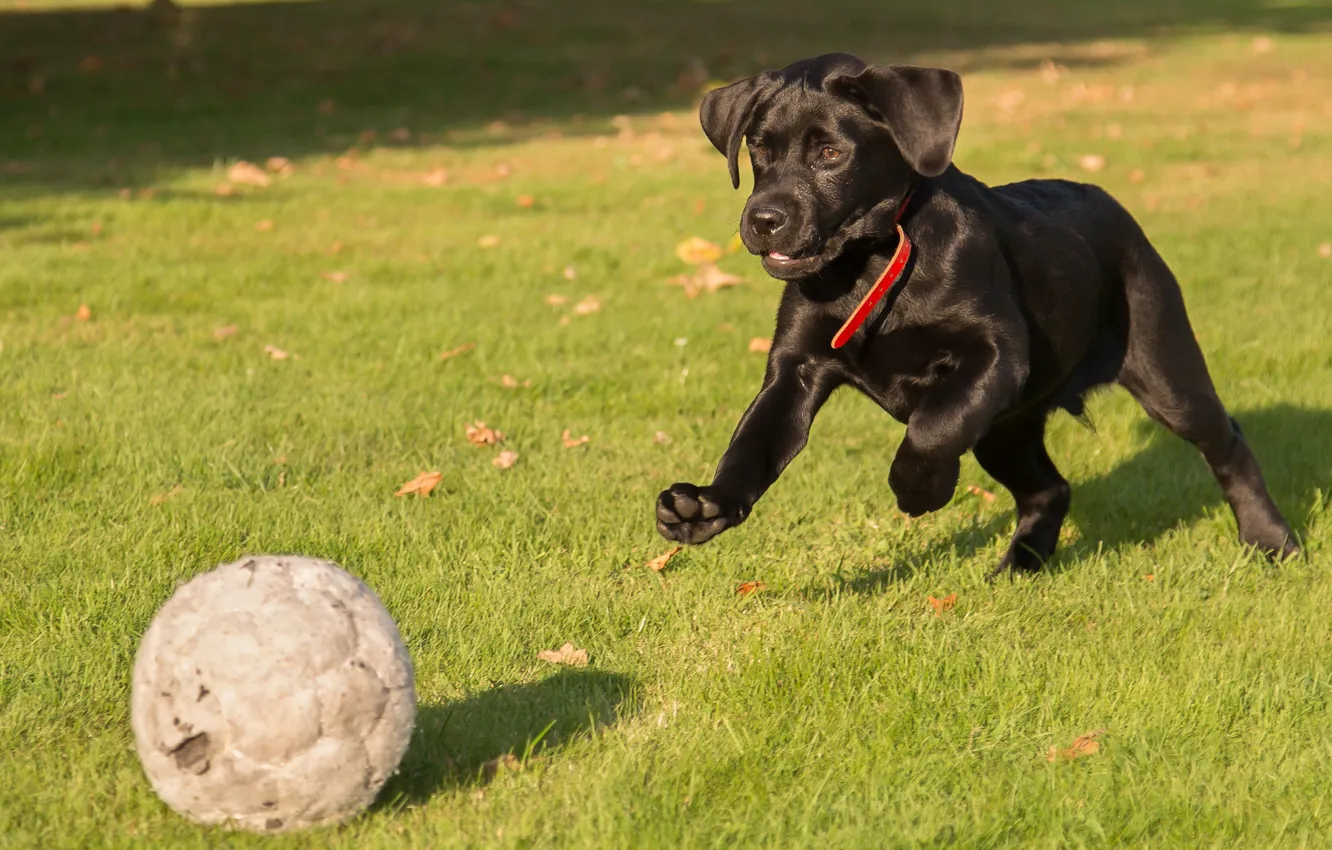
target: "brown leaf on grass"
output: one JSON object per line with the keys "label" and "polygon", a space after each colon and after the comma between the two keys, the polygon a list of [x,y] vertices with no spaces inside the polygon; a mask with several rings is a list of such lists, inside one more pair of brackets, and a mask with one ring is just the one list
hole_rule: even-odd
{"label": "brown leaf on grass", "polygon": [[154,506],[158,506],[182,492],[184,487],[180,484],[176,484],[172,489],[163,493],[158,493],[151,496],[149,500],[150,505]]}
{"label": "brown leaf on grass", "polygon": [[748,342],[748,351],[756,353],[765,353],[771,350],[772,341],[771,338],[755,337]]}
{"label": "brown leaf on grass", "polygon": [[254,226],[254,230],[257,232],[271,231],[275,225],[271,219],[264,219],[257,222]]}
{"label": "brown leaf on grass", "polygon": [[268,171],[278,174],[279,176],[286,177],[294,173],[294,167],[289,159],[279,156],[275,156],[267,159],[265,165]]}
{"label": "brown leaf on grass", "polygon": [[501,470],[506,470],[512,467],[520,455],[516,452],[511,450],[504,450],[492,460],[492,465]]}
{"label": "brown leaf on grass", "polygon": [[215,194],[221,197],[228,197],[234,195],[236,189],[229,183],[222,183],[215,186],[214,191]]}
{"label": "brown leaf on grass", "polygon": [[484,248],[490,248],[497,247],[501,241],[499,236],[494,234],[488,234],[480,237],[477,241],[477,246]]}
{"label": "brown leaf on grass", "polygon": [[85,304],[80,304],[74,315],[76,321],[86,322],[91,320],[92,316],[90,308]]}
{"label": "brown leaf on grass", "polygon": [[557,650],[544,650],[538,653],[537,659],[556,664],[563,664],[576,667],[587,667],[589,660],[588,654],[585,650],[575,648],[572,643],[566,643]]}
{"label": "brown leaf on grass", "polygon": [[672,439],[665,431],[657,431],[654,436],[653,440],[654,444],[663,445],[672,441]]}
{"label": "brown leaf on grass", "polygon": [[245,161],[239,161],[228,168],[226,175],[228,181],[234,184],[262,187],[268,187],[273,182],[265,171],[252,163]]}
{"label": "brown leaf on grass", "polygon": [[499,757],[487,761],[482,764],[481,771],[482,776],[485,781],[491,781],[498,775],[501,770],[508,771],[521,771],[523,766],[521,761],[511,753],[507,753]]}
{"label": "brown leaf on grass", "polygon": [[587,315],[601,310],[601,304],[599,300],[592,296],[588,296],[576,304],[572,309],[575,314],[581,316]]}
{"label": "brown leaf on grass", "polygon": [[289,352],[272,345],[266,345],[264,350],[272,360],[284,360],[289,359],[290,355]]}
{"label": "brown leaf on grass", "polygon": [[60,391],[52,393],[51,398],[54,400],[62,400],[68,397],[68,391]]}
{"label": "brown leaf on grass", "polygon": [[737,285],[744,281],[741,277],[725,272],[715,265],[710,263],[706,263],[699,266],[693,274],[687,275],[682,275],[671,278],[670,283],[683,287],[687,298],[694,298],[702,292],[713,293],[722,288]]}
{"label": "brown leaf on grass", "polygon": [[1156,578],[1155,574],[1146,574],[1142,576],[1143,580],[1150,582],[1153,582]]}
{"label": "brown leaf on grass", "polygon": [[1142,169],[1133,169],[1128,176],[1131,183],[1141,183],[1145,178],[1145,171]]}
{"label": "brown leaf on grass", "polygon": [[975,485],[969,485],[967,489],[969,493],[976,495],[982,498],[988,503],[993,503],[997,498],[995,494],[989,491],[983,489]]}
{"label": "brown leaf on grass", "polygon": [[1104,156],[1099,154],[1085,154],[1078,159],[1079,165],[1084,171],[1095,172],[1102,170],[1106,164],[1106,160]]}
{"label": "brown leaf on grass", "polygon": [[931,596],[927,596],[927,600],[933,609],[935,617],[938,617],[955,606],[958,594],[954,593],[940,599]]}
{"label": "brown leaf on grass", "polygon": [[544,300],[547,305],[554,306],[561,306],[567,303],[567,297],[559,294],[552,293],[547,295]]}
{"label": "brown leaf on grass", "polygon": [[520,382],[512,376],[508,374],[504,374],[498,380],[499,386],[510,389],[523,388],[530,388],[532,384],[531,379]]}
{"label": "brown leaf on grass", "polygon": [[1107,730],[1099,729],[1077,737],[1070,748],[1062,749],[1052,746],[1046,755],[1046,760],[1052,763],[1058,760],[1071,760],[1081,757],[1096,754],[1100,749],[1100,744],[1096,739]]}
{"label": "brown leaf on grass", "polygon": [[571,436],[571,430],[565,429],[562,434],[562,441],[565,448],[573,448],[580,445],[586,444],[590,441],[590,437],[586,434],[576,438]]}
{"label": "brown leaf on grass", "polygon": [[762,581],[747,581],[738,585],[735,591],[737,595],[744,596],[748,596],[767,587]]}
{"label": "brown leaf on grass", "polygon": [[470,342],[442,352],[439,356],[439,360],[446,360],[473,350],[476,346],[474,342]]}
{"label": "brown leaf on grass", "polygon": [[518,206],[525,209],[533,207],[535,202],[533,196],[526,194],[522,194],[517,197],[515,201]]}
{"label": "brown leaf on grass", "polygon": [[681,551],[682,546],[675,546],[664,553],[648,561],[645,565],[654,572],[660,572],[665,569],[668,563],[675,555]]}
{"label": "brown leaf on grass", "polygon": [[221,341],[235,335],[239,332],[239,327],[235,324],[218,327],[213,332],[214,340]]}
{"label": "brown leaf on grass", "polygon": [[714,263],[722,257],[723,253],[722,248],[714,243],[699,237],[691,237],[678,244],[676,248],[676,255],[683,262],[690,265],[699,265],[707,263]]}
{"label": "brown leaf on grass", "polygon": [[1332,243],[1323,243],[1319,245],[1317,250],[1320,257],[1327,259],[1328,258],[1332,258]]}
{"label": "brown leaf on grass", "polygon": [[442,480],[442,473],[438,471],[427,471],[419,474],[414,478],[402,485],[399,490],[393,494],[398,497],[414,494],[419,498],[426,498]]}
{"label": "brown leaf on grass", "polygon": [[488,427],[483,421],[478,420],[465,427],[465,435],[468,441],[477,446],[496,445],[504,440],[503,433]]}
{"label": "brown leaf on grass", "polygon": [[448,171],[440,166],[425,173],[422,177],[422,181],[424,185],[432,187],[439,187],[445,185],[448,180]]}
{"label": "brown leaf on grass", "polygon": [[322,278],[330,282],[337,283],[345,283],[349,278],[349,274],[343,271],[332,271],[323,273]]}
{"label": "brown leaf on grass", "polygon": [[574,281],[577,277],[577,272],[575,266],[569,265],[563,269],[562,274],[563,278],[567,281]]}

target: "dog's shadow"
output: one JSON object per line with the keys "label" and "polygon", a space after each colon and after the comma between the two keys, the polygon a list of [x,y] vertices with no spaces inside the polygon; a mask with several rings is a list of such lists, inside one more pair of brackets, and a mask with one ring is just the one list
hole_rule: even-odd
{"label": "dog's shadow", "polygon": [[[1061,546],[1046,569],[1052,571],[1072,569],[1101,552],[1129,546],[1150,546],[1174,528],[1189,523],[1216,509],[1225,510],[1232,536],[1235,530],[1218,485],[1195,448],[1144,417],[1138,425],[1149,441],[1146,448],[1105,475],[1089,480],[1074,481],[1070,519],[1081,532],[1077,542]],[[1234,413],[1260,465],[1270,492],[1298,538],[1303,538],[1319,493],[1332,490],[1332,411],[1309,409],[1283,404]],[[819,595],[842,593],[874,594],[917,573],[943,551],[954,549],[962,556],[987,548],[995,549],[997,563],[1014,525],[1010,496],[1003,494],[1010,509],[992,516],[979,517],[947,538],[884,566],[840,577]]]}
{"label": "dog's shadow", "polygon": [[500,771],[521,769],[528,758],[546,755],[617,721],[634,710],[637,691],[633,680],[623,674],[583,669],[566,669],[535,683],[499,684],[452,703],[418,706],[417,719],[410,746],[398,773],[387,783],[376,804],[376,808],[418,804],[447,789],[478,785],[490,781]]}

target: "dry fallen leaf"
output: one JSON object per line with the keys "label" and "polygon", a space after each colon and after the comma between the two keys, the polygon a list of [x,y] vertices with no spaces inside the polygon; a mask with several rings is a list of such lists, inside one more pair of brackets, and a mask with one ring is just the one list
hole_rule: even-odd
{"label": "dry fallen leaf", "polygon": [[498,382],[502,387],[511,389],[520,388],[526,388],[531,387],[532,383],[530,379],[520,382],[512,376],[508,374],[503,374]]}
{"label": "dry fallen leaf", "polygon": [[217,184],[214,190],[215,194],[221,197],[225,197],[233,195],[235,192],[235,187],[228,183]]}
{"label": "dry fallen leaf", "polygon": [[1080,157],[1078,161],[1081,168],[1086,171],[1091,172],[1096,172],[1101,170],[1106,166],[1106,161],[1105,157],[1099,154],[1087,154]]}
{"label": "dry fallen leaf", "polygon": [[271,179],[265,171],[254,164],[245,161],[241,161],[232,165],[227,171],[226,177],[231,183],[261,187],[267,187],[271,185]]}
{"label": "dry fallen leaf", "polygon": [[477,242],[478,247],[487,248],[497,247],[500,243],[500,237],[493,234],[488,234],[480,237]]}
{"label": "dry fallen leaf", "polygon": [[574,314],[582,316],[590,314],[601,310],[601,304],[599,300],[592,296],[588,296],[572,307]]}
{"label": "dry fallen leaf", "polygon": [[504,435],[500,432],[487,427],[483,421],[478,420],[466,426],[465,433],[467,440],[477,446],[494,445],[504,441]]}
{"label": "dry fallen leaf", "polygon": [[155,506],[159,506],[184,490],[181,484],[176,484],[172,489],[166,492],[155,494],[149,498],[150,505]]}
{"label": "dry fallen leaf", "polygon": [[482,763],[481,771],[483,779],[487,781],[493,780],[501,770],[512,771],[522,771],[522,763],[517,757],[510,753]]}
{"label": "dry fallen leaf", "polygon": [[1129,177],[1130,182],[1135,183],[1141,183],[1145,178],[1145,171],[1141,169],[1135,169],[1130,172]]}
{"label": "dry fallen leaf", "polygon": [[537,659],[557,664],[564,664],[577,667],[587,667],[589,660],[588,653],[582,649],[576,649],[572,643],[567,643],[555,650],[544,650],[538,653]]}
{"label": "dry fallen leaf", "polygon": [[706,263],[714,263],[722,257],[723,253],[722,248],[714,243],[699,237],[692,237],[680,243],[676,248],[676,254],[682,262],[691,265],[698,265]]}
{"label": "dry fallen leaf", "polygon": [[1073,742],[1072,746],[1066,749],[1061,749],[1052,746],[1046,756],[1047,761],[1052,763],[1060,759],[1071,760],[1084,756],[1088,756],[1097,753],[1100,748],[1100,744],[1096,739],[1105,732],[1104,728],[1090,732],[1079,737]]}
{"label": "dry fallen leaf", "polygon": [[534,198],[530,195],[525,194],[517,196],[516,203],[520,208],[532,208],[534,205]]}
{"label": "dry fallen leaf", "polygon": [[405,483],[401,487],[394,495],[398,497],[414,494],[420,498],[428,497],[442,479],[442,473],[438,471],[427,471],[419,474],[411,480]]}
{"label": "dry fallen leaf", "polygon": [[273,220],[268,219],[258,221],[254,226],[255,231],[259,232],[270,231],[273,229],[274,225]]}
{"label": "dry fallen leaf", "polygon": [[927,596],[927,600],[934,610],[934,615],[938,617],[955,606],[957,599],[957,594],[953,593],[941,599],[938,599],[932,596]]}
{"label": "dry fallen leaf", "polygon": [[287,360],[291,355],[286,351],[272,345],[266,345],[264,351],[274,360]]}
{"label": "dry fallen leaf", "polygon": [[445,185],[448,180],[448,172],[443,168],[435,168],[423,174],[422,181],[426,186],[437,187]]}
{"label": "dry fallen leaf", "polygon": [[653,441],[655,444],[662,445],[669,443],[672,439],[665,431],[657,431],[654,436]]}
{"label": "dry fallen leaf", "polygon": [[520,455],[516,452],[511,450],[504,450],[492,460],[492,465],[499,469],[506,470],[512,467]]}
{"label": "dry fallen leaf", "polygon": [[737,586],[736,590],[736,594],[742,596],[748,596],[767,587],[762,581],[749,581],[744,582]]}
{"label": "dry fallen leaf", "polygon": [[997,498],[995,494],[991,492],[974,485],[969,485],[967,489],[969,493],[982,497],[987,503],[993,503]]}
{"label": "dry fallen leaf", "polygon": [[233,324],[216,328],[213,332],[213,336],[215,340],[220,341],[235,335],[239,332],[239,325]]}
{"label": "dry fallen leaf", "polygon": [[577,276],[577,272],[575,266],[569,265],[563,269],[562,276],[567,281],[571,281],[575,280]]}
{"label": "dry fallen leaf", "polygon": [[265,164],[268,171],[279,174],[284,177],[289,176],[294,172],[294,168],[289,159],[279,156],[269,157]]}
{"label": "dry fallen leaf", "polygon": [[569,429],[564,429],[562,436],[563,444],[565,448],[571,448],[588,443],[591,439],[586,434],[576,438],[572,437]]}
{"label": "dry fallen leaf", "polygon": [[769,338],[755,337],[748,342],[748,351],[758,353],[765,353],[771,350],[772,340]]}
{"label": "dry fallen leaf", "polygon": [[443,352],[439,356],[439,360],[445,360],[472,350],[476,347],[475,343],[469,342]]}
{"label": "dry fallen leaf", "polygon": [[554,306],[561,306],[567,303],[567,297],[553,293],[546,296],[544,300],[547,305]]}
{"label": "dry fallen leaf", "polygon": [[659,572],[663,570],[674,555],[681,551],[682,546],[675,546],[661,555],[657,556],[646,563],[647,567],[655,572]]}
{"label": "dry fallen leaf", "polygon": [[1142,576],[1143,580],[1151,582],[1155,580],[1156,577],[1155,574],[1146,574]]}
{"label": "dry fallen leaf", "polygon": [[1323,243],[1318,246],[1318,253],[1321,258],[1332,258],[1332,243]]}
{"label": "dry fallen leaf", "polygon": [[345,283],[349,278],[348,273],[341,271],[324,272],[322,276],[325,280],[335,283]]}
{"label": "dry fallen leaf", "polygon": [[80,304],[76,311],[74,318],[78,321],[86,322],[91,320],[92,316],[90,308],[85,304]]}
{"label": "dry fallen leaf", "polygon": [[676,276],[670,280],[671,284],[682,286],[687,297],[692,299],[701,292],[714,293],[720,288],[737,285],[743,282],[742,278],[725,272],[712,263],[706,263],[699,266],[693,274]]}

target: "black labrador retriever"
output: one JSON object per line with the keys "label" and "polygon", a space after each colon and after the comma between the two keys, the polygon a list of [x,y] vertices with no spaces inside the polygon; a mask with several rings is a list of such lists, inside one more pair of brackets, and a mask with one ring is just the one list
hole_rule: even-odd
{"label": "black labrador retriever", "polygon": [[943,508],[955,494],[961,456],[967,451],[1015,497],[1018,525],[1000,570],[1037,570],[1053,555],[1070,502],[1070,487],[1050,459],[1043,440],[1047,415],[1059,408],[1081,417],[1086,392],[1113,381],[1129,390],[1151,417],[1201,450],[1233,511],[1241,540],[1277,559],[1299,552],[1291,530],[1270,497],[1257,462],[1214,388],[1172,273],[1130,214],[1099,187],[1059,180],[1035,180],[990,188],[951,164],[964,106],[961,79],[948,70],[905,66],[869,66],[852,55],[828,53],[710,91],[700,109],[706,137],[727,157],[732,185],[739,186],[738,155],[746,140],[756,181],[741,218],[740,237],[770,275],[786,282],[762,388],[740,421],[710,485],[675,484],[661,494],[656,505],[657,530],[668,539],[696,545],[741,522],[804,445],[814,416],[836,387],[850,384],[908,427],[887,476],[900,509],[913,517]]}

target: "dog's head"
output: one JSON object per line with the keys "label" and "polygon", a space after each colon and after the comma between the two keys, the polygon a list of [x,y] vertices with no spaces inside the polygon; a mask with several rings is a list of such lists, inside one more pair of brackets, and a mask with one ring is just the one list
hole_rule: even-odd
{"label": "dog's head", "polygon": [[854,241],[886,238],[893,231],[892,218],[914,175],[939,176],[950,166],[964,102],[960,78],[951,71],[910,66],[869,66],[849,54],[828,54],[764,73],[709,92],[701,103],[700,118],[706,136],[727,158],[733,186],[739,187],[738,159],[741,141],[747,140],[756,184],[742,214],[740,233],[746,248],[763,258],[764,268],[775,278],[794,280],[816,274]]}

